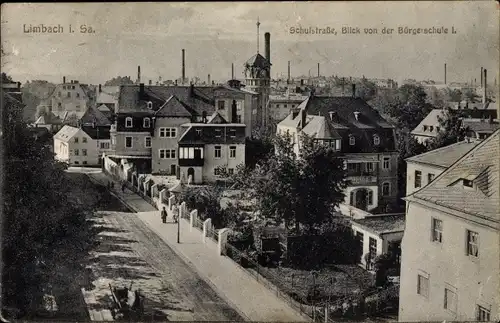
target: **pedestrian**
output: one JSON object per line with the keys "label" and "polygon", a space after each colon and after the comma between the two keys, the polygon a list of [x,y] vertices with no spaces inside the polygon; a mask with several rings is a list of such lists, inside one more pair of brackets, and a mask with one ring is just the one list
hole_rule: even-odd
{"label": "pedestrian", "polygon": [[161,212],[161,214],[162,222],[165,223],[167,222],[167,212],[164,206]]}

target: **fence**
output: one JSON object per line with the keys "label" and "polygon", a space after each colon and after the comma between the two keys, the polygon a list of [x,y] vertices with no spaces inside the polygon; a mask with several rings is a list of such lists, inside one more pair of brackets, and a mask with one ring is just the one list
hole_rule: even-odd
{"label": "fence", "polygon": [[216,230],[212,227],[207,230],[207,237],[211,238],[214,242],[218,243],[218,234],[217,230]]}

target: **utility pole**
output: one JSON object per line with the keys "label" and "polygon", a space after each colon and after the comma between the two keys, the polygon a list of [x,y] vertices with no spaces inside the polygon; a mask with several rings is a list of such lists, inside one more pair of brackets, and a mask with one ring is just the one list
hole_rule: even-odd
{"label": "utility pole", "polygon": [[177,243],[180,244],[180,226],[181,210],[181,206],[178,205],[177,210],[178,214],[177,219]]}

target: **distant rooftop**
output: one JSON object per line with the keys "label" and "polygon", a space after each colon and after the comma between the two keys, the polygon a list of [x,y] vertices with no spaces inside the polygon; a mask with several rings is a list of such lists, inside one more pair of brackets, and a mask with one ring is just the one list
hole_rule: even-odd
{"label": "distant rooftop", "polygon": [[471,140],[469,142],[465,141],[458,142],[454,144],[437,149],[418,155],[406,159],[407,162],[414,162],[423,163],[444,168],[448,168],[454,163],[477,145],[481,141]]}
{"label": "distant rooftop", "polygon": [[377,216],[367,217],[362,219],[356,220],[352,220],[353,224],[369,231],[380,235],[385,234],[404,231],[405,227],[405,215],[388,215],[386,216]]}

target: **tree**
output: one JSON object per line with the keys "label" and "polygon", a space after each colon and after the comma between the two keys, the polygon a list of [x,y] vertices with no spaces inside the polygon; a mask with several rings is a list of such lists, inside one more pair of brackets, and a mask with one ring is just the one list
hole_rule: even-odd
{"label": "tree", "polygon": [[466,89],[462,94],[462,100],[465,100],[471,102],[475,102],[479,97],[474,90],[470,89]]}
{"label": "tree", "polygon": [[134,84],[134,83],[129,76],[122,77],[118,76],[114,78],[105,82],[104,86],[118,86],[123,85]]}
{"label": "tree", "polygon": [[409,84],[406,84],[398,89],[398,99],[393,103],[388,106],[386,111],[388,115],[396,119],[397,121],[397,126],[401,129],[413,130],[427,115],[435,107],[426,102],[426,94],[422,86],[418,86]]}
{"label": "tree", "polygon": [[365,78],[363,78],[356,86],[356,96],[359,97],[364,100],[367,101],[371,100],[376,95],[377,91],[377,87],[374,83],[369,81]]}
{"label": "tree", "polygon": [[429,148],[433,150],[464,140],[469,130],[462,126],[462,119],[463,115],[460,110],[453,110],[448,108],[443,111],[445,111],[443,116],[438,116],[438,120],[440,125],[441,130],[436,137],[431,140],[429,144]]}

